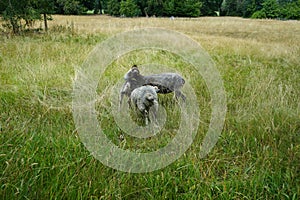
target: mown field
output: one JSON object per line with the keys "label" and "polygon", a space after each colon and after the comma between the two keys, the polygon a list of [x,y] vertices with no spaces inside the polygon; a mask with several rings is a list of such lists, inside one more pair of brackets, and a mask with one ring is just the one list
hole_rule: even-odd
{"label": "mown field", "polygon": [[[53,16],[53,21],[49,22],[49,33],[28,32],[18,36],[2,33],[0,39],[0,158],[1,164],[0,199],[296,199],[300,199],[300,25],[299,21],[254,20],[238,18],[207,18],[185,19],[177,18],[173,20],[166,18],[113,18],[105,16]],[[116,34],[143,27],[158,27],[178,31],[198,42],[211,56],[224,82],[227,101],[227,112],[223,130],[221,136],[211,152],[204,158],[198,157],[202,140],[207,130],[211,114],[209,93],[202,77],[197,76],[181,59],[167,52],[155,51],[132,52],[112,62],[102,78],[97,92],[101,101],[97,101],[98,120],[105,126],[105,134],[116,144],[126,149],[150,151],[164,145],[173,137],[178,124],[176,105],[172,100],[172,95],[163,97],[161,101],[170,115],[174,114],[177,118],[167,119],[167,124],[159,137],[143,140],[136,140],[125,134],[122,140],[118,138],[123,132],[116,124],[111,113],[109,95],[115,83],[120,80],[133,63],[155,62],[171,66],[185,77],[195,90],[201,114],[200,124],[193,143],[183,156],[165,168],[149,173],[128,173],[109,168],[93,157],[82,143],[73,119],[72,108],[73,84],[76,72],[84,62],[95,45]]]}

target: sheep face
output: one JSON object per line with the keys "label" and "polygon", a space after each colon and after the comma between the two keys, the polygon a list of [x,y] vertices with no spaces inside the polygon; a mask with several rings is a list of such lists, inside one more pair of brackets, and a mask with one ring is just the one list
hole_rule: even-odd
{"label": "sheep face", "polygon": [[124,79],[128,81],[129,79],[129,81],[132,80],[134,81],[136,78],[136,77],[140,75],[140,72],[137,66],[135,65],[133,65],[131,69],[124,75]]}
{"label": "sheep face", "polygon": [[147,126],[148,125],[148,121],[150,121],[149,115],[149,111],[152,106],[154,106],[154,117],[156,121],[156,115],[158,108],[158,99],[155,87],[151,86],[142,86],[133,90],[130,97],[131,101],[134,105],[139,111],[142,114],[146,121],[145,121]]}

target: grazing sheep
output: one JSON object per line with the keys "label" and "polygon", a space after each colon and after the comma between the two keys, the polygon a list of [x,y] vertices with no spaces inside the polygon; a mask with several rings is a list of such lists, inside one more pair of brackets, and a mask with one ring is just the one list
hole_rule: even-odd
{"label": "grazing sheep", "polygon": [[173,92],[176,99],[180,96],[184,101],[186,98],[185,96],[180,90],[186,81],[178,74],[176,73],[166,73],[156,74],[145,76],[141,75],[139,70],[137,66],[133,65],[131,69],[124,75],[125,82],[120,92],[120,105],[121,107],[123,96],[125,95],[129,97],[131,93],[135,88],[146,85],[156,86],[158,89],[157,93],[165,94]]}
{"label": "grazing sheep", "polygon": [[130,102],[133,103],[135,108],[139,110],[145,119],[145,124],[148,125],[148,121],[150,121],[149,115],[149,111],[152,106],[154,107],[154,111],[153,111],[155,123],[157,123],[157,118],[158,105],[157,88],[152,86],[142,86],[135,89],[131,92],[130,98]]}

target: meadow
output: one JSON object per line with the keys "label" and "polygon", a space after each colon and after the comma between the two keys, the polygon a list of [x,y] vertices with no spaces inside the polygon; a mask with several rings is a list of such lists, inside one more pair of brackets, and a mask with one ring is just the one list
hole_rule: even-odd
{"label": "meadow", "polygon": [[[172,20],[165,18],[114,18],[106,16],[64,16],[54,15],[53,20],[49,22],[49,33],[26,32],[18,37],[1,31],[0,44],[0,158],[1,164],[0,199],[291,199],[295,200],[300,198],[300,35],[300,21],[257,20],[228,17],[176,18]],[[99,121],[105,125],[105,134],[116,144],[125,149],[149,151],[165,145],[174,135],[174,130],[178,128],[178,113],[172,100],[172,95],[163,96],[161,102],[166,108],[168,114],[176,117],[168,119],[160,137],[155,137],[144,141],[135,139],[125,134],[121,141],[119,137],[122,132],[116,124],[112,115],[108,94],[133,64],[148,61],[172,66],[184,76],[195,90],[201,114],[200,124],[191,147],[177,160],[165,168],[147,173],[129,173],[116,170],[106,166],[92,156],[81,141],[74,122],[72,108],[73,86],[76,72],[84,62],[97,44],[116,34],[144,27],[155,27],[178,31],[197,41],[211,57],[223,80],[227,102],[227,112],[221,136],[211,152],[204,158],[199,157],[202,140],[207,130],[211,114],[211,99],[203,78],[196,76],[185,62],[168,52],[152,51],[132,52],[112,62],[105,72],[97,91],[100,101],[95,102]]]}

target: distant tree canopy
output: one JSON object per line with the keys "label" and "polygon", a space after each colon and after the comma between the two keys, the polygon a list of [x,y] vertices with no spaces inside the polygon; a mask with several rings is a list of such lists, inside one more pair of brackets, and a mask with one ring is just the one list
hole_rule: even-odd
{"label": "distant tree canopy", "polygon": [[119,11],[121,16],[129,17],[140,16],[141,14],[141,10],[136,3],[135,0],[122,0],[120,4],[120,9]]}
{"label": "distant tree canopy", "polygon": [[3,19],[7,22],[6,26],[10,28],[16,33],[30,25],[36,20],[44,20],[45,24],[45,29],[47,29],[47,20],[51,18],[51,14],[68,14],[76,15],[89,13],[100,14],[104,13],[114,16],[134,17],[139,16],[153,16],[166,17],[170,16],[179,17],[188,17],[211,16],[221,15],[222,16],[238,16],[242,17],[282,19],[300,19],[300,0],[0,0],[0,12]]}
{"label": "distant tree canopy", "polygon": [[50,19],[50,14],[55,13],[55,11],[54,4],[52,0],[1,0],[0,7],[0,12],[2,13],[2,17],[7,23],[4,25],[11,29],[12,29],[14,33],[18,33],[23,29],[27,27],[31,27],[33,24],[35,20],[40,20],[44,19],[45,25],[45,29],[47,29],[47,20]]}
{"label": "distant tree canopy", "polygon": [[295,19],[300,20],[300,0],[224,0],[222,4],[222,14],[225,16],[239,16],[248,18],[249,17],[254,18],[258,18],[281,19]]}

